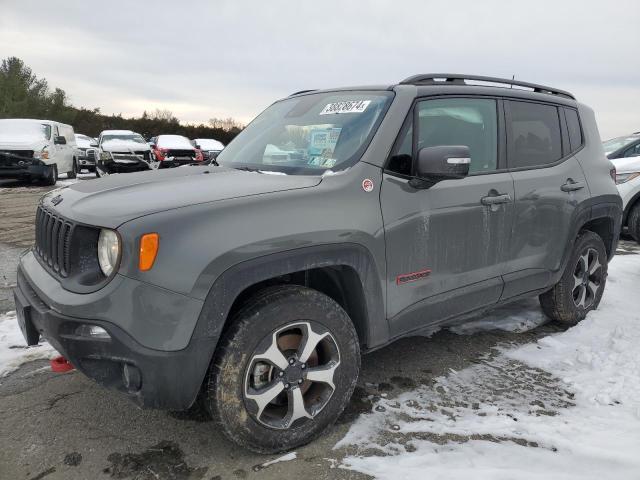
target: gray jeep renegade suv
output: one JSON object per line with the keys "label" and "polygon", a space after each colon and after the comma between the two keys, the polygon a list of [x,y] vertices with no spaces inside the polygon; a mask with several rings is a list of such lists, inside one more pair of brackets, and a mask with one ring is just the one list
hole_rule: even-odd
{"label": "gray jeep renegade suv", "polygon": [[551,319],[572,325],[598,306],[606,283],[608,262],[614,254],[621,221],[621,201],[602,147],[593,112],[566,92],[543,86],[494,78],[434,74],[413,76],[396,85],[299,92],[268,107],[218,157],[219,166],[196,166],[124,175],[77,183],[44,196],[37,210],[35,247],[21,257],[15,298],[19,321],[29,345],[44,337],[79,370],[103,385],[122,391],[142,406],[184,410],[197,403],[205,407],[230,439],[258,452],[276,452],[296,447],[318,436],[337,418],[349,400],[359,373],[360,355],[423,329],[455,322],[499,304],[538,294],[543,310]]}

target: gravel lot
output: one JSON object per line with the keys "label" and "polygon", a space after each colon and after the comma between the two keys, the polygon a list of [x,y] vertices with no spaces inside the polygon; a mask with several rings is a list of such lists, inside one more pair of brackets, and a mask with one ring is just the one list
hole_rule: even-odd
{"label": "gravel lot", "polygon": [[[343,438],[360,413],[371,412],[378,398],[391,399],[418,386],[432,384],[437,377],[481,363],[498,346],[528,343],[561,330],[554,325],[547,324],[523,333],[493,331],[461,336],[444,330],[429,337],[416,337],[403,340],[363,358],[363,370],[358,386],[347,411],[326,436],[310,445],[297,450],[295,459],[262,466],[279,456],[260,456],[241,450],[225,440],[209,421],[196,413],[176,413],[140,410],[119,394],[102,389],[79,373],[55,374],[48,369],[46,360],[27,363],[0,381],[0,478],[23,479],[79,479],[96,478],[145,479],[168,478],[240,479],[244,478],[279,479],[299,475],[308,478],[370,478],[362,474],[337,467],[344,457],[354,453],[350,446],[334,449],[334,445]],[[10,288],[15,282],[15,269],[19,253],[31,245],[33,238],[33,220],[37,199],[48,189],[0,182],[0,313],[13,309]],[[625,254],[640,254],[637,245],[623,240],[619,252]],[[544,393],[546,387],[555,388],[557,379],[543,377],[535,379]],[[522,304],[527,308],[536,308],[528,301]]]}

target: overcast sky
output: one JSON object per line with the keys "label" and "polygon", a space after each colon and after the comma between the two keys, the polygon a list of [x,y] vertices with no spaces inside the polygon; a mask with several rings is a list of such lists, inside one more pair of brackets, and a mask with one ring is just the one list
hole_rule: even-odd
{"label": "overcast sky", "polygon": [[218,1],[158,0],[152,2],[73,0],[50,2],[30,0],[0,0],[0,57],[19,56],[51,85],[65,89],[75,106],[98,107],[104,112],[138,116],[143,110],[170,109],[182,122],[205,122],[212,117],[234,117],[246,123],[274,100],[301,89],[351,85],[395,83],[414,73],[439,72],[471,73],[520,79],[567,89],[596,110],[603,139],[640,130],[640,0],[470,1],[375,1],[321,0]]}

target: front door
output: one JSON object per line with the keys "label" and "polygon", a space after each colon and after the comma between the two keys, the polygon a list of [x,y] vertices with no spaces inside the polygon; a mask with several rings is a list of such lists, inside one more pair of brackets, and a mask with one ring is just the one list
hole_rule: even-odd
{"label": "front door", "polygon": [[[412,117],[406,124],[395,147],[383,177],[381,200],[387,251],[387,314],[393,335],[399,335],[496,302],[500,296],[503,284],[502,277],[513,217],[514,190],[512,176],[503,168],[504,152],[501,132],[503,123],[499,101],[491,98],[441,98],[418,101]],[[470,176],[463,179],[442,181],[428,189],[418,190],[408,185],[411,174],[411,159],[421,147],[463,144],[469,147],[471,156]]]}

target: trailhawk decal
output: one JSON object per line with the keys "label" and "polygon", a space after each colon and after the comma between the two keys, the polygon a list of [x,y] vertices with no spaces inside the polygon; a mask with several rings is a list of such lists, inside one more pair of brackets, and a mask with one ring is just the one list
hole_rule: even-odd
{"label": "trailhawk decal", "polygon": [[361,100],[359,101],[346,101],[331,103],[326,105],[320,113],[320,115],[336,114],[349,113],[360,113],[364,112],[367,107],[371,102],[370,100]]}
{"label": "trailhawk decal", "polygon": [[429,269],[419,271],[405,274],[398,275],[396,278],[396,285],[402,285],[407,283],[416,281],[428,277],[432,271]]}

